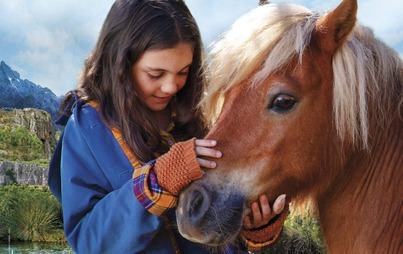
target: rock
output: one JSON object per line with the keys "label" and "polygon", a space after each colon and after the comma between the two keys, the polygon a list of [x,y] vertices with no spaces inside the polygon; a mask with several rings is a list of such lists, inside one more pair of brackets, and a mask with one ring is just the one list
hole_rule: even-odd
{"label": "rock", "polygon": [[55,131],[51,118],[50,114],[43,110],[39,110],[30,108],[26,108],[21,110],[17,109],[13,111],[14,115],[13,119],[12,119],[15,125],[21,125],[26,127],[30,132],[34,134],[40,139],[43,144],[46,155],[50,158],[51,155],[54,149],[56,144]]}
{"label": "rock", "polygon": [[42,186],[47,185],[48,166],[44,166],[24,164],[17,162],[0,161],[0,186],[10,183],[17,183],[23,185],[38,185]]}
{"label": "rock", "polygon": [[[0,109],[0,128],[10,129],[13,130],[21,126],[25,127],[29,132],[37,136],[42,143],[44,148],[44,158],[50,159],[57,142],[55,134],[55,129],[51,117],[47,111],[29,108],[24,109]],[[8,151],[0,150],[0,155],[6,155]]]}

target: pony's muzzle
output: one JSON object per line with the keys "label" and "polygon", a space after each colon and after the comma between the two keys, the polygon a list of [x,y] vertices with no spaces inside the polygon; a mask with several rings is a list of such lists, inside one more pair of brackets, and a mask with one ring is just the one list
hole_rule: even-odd
{"label": "pony's muzzle", "polygon": [[241,227],[242,219],[244,198],[240,195],[233,192],[229,192],[222,189],[218,192],[214,187],[205,185],[199,181],[195,181],[181,192],[176,212],[178,229],[181,235],[191,241],[213,246],[220,246],[232,241],[238,234]]}

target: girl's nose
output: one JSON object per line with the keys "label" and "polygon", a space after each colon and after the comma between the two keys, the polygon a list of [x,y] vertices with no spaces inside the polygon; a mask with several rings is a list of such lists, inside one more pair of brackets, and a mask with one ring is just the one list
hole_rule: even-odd
{"label": "girl's nose", "polygon": [[167,94],[175,94],[177,91],[177,87],[178,87],[175,81],[176,80],[172,80],[165,82],[161,87],[161,91]]}

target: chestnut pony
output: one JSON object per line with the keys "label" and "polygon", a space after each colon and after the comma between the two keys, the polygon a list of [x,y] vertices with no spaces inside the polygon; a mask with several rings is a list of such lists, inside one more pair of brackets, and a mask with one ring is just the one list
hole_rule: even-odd
{"label": "chestnut pony", "polygon": [[224,156],[217,160],[218,168],[207,171],[202,179],[195,181],[180,194],[177,212],[177,221],[180,232],[190,240],[213,246],[225,245],[235,240],[241,231],[242,219],[250,203],[258,198],[262,193],[266,193],[271,203],[281,194],[287,194],[287,201],[295,206],[311,199],[317,210],[328,253],[402,253],[403,156],[403,125],[402,96],[403,72],[402,61],[396,52],[374,37],[372,31],[356,22],[357,0],[345,0],[331,12],[320,15],[300,6],[281,4],[268,4],[257,7],[236,21],[231,30],[225,33],[211,49],[209,63],[210,88],[205,101],[204,110],[209,117],[217,116],[207,138],[216,140]]}

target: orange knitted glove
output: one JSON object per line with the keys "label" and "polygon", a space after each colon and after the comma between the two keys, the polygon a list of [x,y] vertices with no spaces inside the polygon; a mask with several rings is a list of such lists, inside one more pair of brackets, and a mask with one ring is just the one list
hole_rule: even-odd
{"label": "orange knitted glove", "polygon": [[195,138],[184,142],[175,143],[168,152],[157,159],[154,168],[157,178],[158,183],[163,189],[176,196],[179,194],[180,190],[186,186],[192,181],[201,178],[203,175],[203,171],[201,171],[199,163],[197,162],[195,148]]}
{"label": "orange knitted glove", "polygon": [[246,229],[242,231],[242,236],[247,244],[249,251],[261,251],[265,247],[276,243],[279,238],[281,234],[284,222],[289,213],[289,207],[287,204],[281,214],[279,214],[275,221],[260,229],[254,229],[246,230]]}

